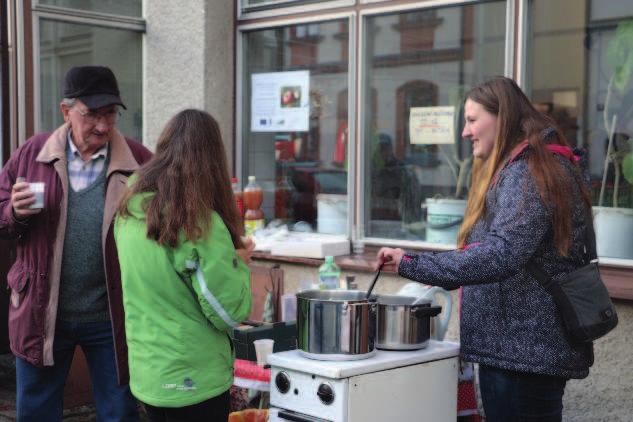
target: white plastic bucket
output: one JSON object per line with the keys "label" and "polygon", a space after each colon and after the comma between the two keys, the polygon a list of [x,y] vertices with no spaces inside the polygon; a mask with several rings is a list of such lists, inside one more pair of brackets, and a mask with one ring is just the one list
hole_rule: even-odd
{"label": "white plastic bucket", "polygon": [[623,208],[601,207],[593,207],[594,223],[596,238],[597,252],[598,256],[603,257],[629,259],[633,258],[633,209]]}
{"label": "white plastic bucket", "polygon": [[432,243],[455,245],[457,241],[457,237],[464,215],[466,207],[466,200],[456,199],[432,198],[425,199],[425,205],[427,209],[426,228],[426,241]]}
{"label": "white plastic bucket", "polygon": [[317,194],[317,230],[320,233],[335,234],[345,234],[347,230],[347,195],[335,194]]}

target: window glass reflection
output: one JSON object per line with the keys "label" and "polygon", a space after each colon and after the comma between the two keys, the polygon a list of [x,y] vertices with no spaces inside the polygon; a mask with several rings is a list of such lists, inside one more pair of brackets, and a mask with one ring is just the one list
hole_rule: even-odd
{"label": "window glass reflection", "polygon": [[142,13],[142,0],[38,0],[38,3],[46,5],[55,6],[94,12],[128,16],[141,17]]}
{"label": "window glass reflection", "polygon": [[343,234],[347,232],[347,171],[349,162],[347,121],[348,117],[347,95],[348,89],[348,27],[346,19],[326,22],[295,25],[246,33],[243,84],[244,93],[242,110],[244,151],[243,155],[244,173],[239,177],[242,186],[248,175],[255,175],[264,192],[263,211],[267,222],[274,220],[288,224],[292,230],[312,230],[324,233]]}
{"label": "window glass reflection", "polygon": [[487,78],[504,73],[505,29],[505,1],[473,5],[435,8],[369,17],[366,21],[366,52],[363,115],[364,131],[365,217],[365,235],[369,237],[418,240],[439,244],[454,244],[464,212],[470,175],[471,145],[461,138],[463,95],[468,89]]}
{"label": "window glass reflection", "polygon": [[63,93],[62,81],[67,70],[74,66],[87,65],[106,65],[112,69],[117,79],[122,99],[128,110],[121,110],[122,115],[117,124],[117,128],[124,134],[140,141],[142,133],[142,67],[141,34],[136,32],[85,25],[81,25],[41,19],[40,24],[40,97],[41,107],[40,126],[41,130],[51,130],[61,125],[63,121],[59,108]]}
{"label": "window glass reflection", "polygon": [[633,50],[633,9],[618,0],[594,0],[581,2],[570,0],[555,2],[535,0],[530,3],[530,15],[528,85],[531,97],[537,108],[553,117],[562,128],[572,146],[585,148],[588,153],[588,166],[591,183],[598,252],[599,256],[629,259],[633,258]]}

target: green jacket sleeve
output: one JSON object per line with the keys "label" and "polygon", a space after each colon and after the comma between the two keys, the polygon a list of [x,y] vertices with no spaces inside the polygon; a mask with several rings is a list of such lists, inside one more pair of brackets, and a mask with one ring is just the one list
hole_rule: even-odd
{"label": "green jacket sleeve", "polygon": [[178,271],[186,282],[190,283],[205,316],[218,330],[225,331],[231,329],[250,315],[252,298],[250,284],[250,272],[247,266],[237,254],[232,242],[230,234],[224,223],[218,214],[214,212],[212,218],[210,229],[206,236],[193,243],[185,241],[176,252],[175,259]]}

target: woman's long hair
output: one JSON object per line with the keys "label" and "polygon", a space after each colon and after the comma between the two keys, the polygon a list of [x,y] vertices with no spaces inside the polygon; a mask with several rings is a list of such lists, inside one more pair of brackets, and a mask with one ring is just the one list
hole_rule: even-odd
{"label": "woman's long hair", "polygon": [[142,206],[146,214],[147,228],[147,237],[156,241],[160,244],[173,247],[177,245],[179,232],[183,230],[188,240],[194,241],[205,236],[209,228],[211,211],[217,212],[227,227],[236,248],[244,247],[240,237],[238,212],[232,191],[225,153],[218,123],[211,115],[201,110],[188,109],[180,112],[170,119],[160,135],[154,157],[138,170],[138,179],[125,195],[119,207],[119,213],[123,216],[129,216],[128,203],[134,194],[146,192],[155,193]]}
{"label": "woman's long hair", "polygon": [[[494,145],[491,154],[486,160],[476,159],[473,166],[473,177],[465,217],[458,236],[458,246],[463,247],[476,222],[485,216],[486,212],[485,202],[486,194],[515,147],[526,139],[530,149],[527,157],[529,170],[534,179],[541,199],[551,212],[555,245],[559,254],[567,255],[572,239],[572,223],[571,218],[574,198],[572,181],[553,153],[546,148],[547,143],[569,146],[563,135],[550,118],[535,109],[529,100],[513,80],[505,77],[496,77],[477,86],[467,93],[466,98],[478,103],[488,112],[497,116],[497,127]],[[587,207],[591,206],[588,192],[583,183],[579,183],[583,201]],[[576,180],[581,182],[580,169],[576,165]],[[544,137],[542,132],[548,128],[553,128],[548,135]]]}

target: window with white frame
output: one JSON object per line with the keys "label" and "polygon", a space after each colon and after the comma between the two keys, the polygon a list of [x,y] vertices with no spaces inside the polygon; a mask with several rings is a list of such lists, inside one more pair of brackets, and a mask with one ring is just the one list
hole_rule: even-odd
{"label": "window with white frame", "polygon": [[74,66],[87,65],[102,65],[110,67],[116,75],[123,102],[126,104],[127,110],[121,110],[122,116],[117,125],[118,129],[127,136],[140,140],[142,135],[142,40],[145,24],[141,16],[141,0],[80,1],[76,0],[41,0],[33,6],[35,42],[36,95],[40,98],[35,103],[38,108],[36,113],[37,119],[35,123],[38,130],[51,130],[62,124],[62,117],[59,111],[59,103],[62,98],[63,78],[67,70]]}
{"label": "window with white frame", "polygon": [[598,253],[600,257],[632,260],[633,255],[633,10],[630,3],[617,0],[562,0],[555,2],[544,0],[530,0],[528,12],[526,84],[528,94],[537,107],[556,121],[572,146],[586,149],[591,187]]}
{"label": "window with white frame", "polygon": [[121,16],[136,17],[140,18],[142,15],[142,0],[39,0],[36,2],[42,5],[59,7],[69,10],[80,10],[95,13],[102,13]]}
{"label": "window with white frame", "polygon": [[[361,14],[353,13],[346,19],[318,21],[318,15],[305,23],[294,23],[241,31],[242,51],[240,102],[242,180],[253,174],[264,188],[264,213],[267,221],[288,222],[291,230],[311,230],[321,233],[347,234],[350,221],[354,236],[382,240],[407,240],[443,246],[454,245],[458,228],[463,216],[470,172],[470,144],[461,140],[462,106],[465,91],[489,77],[504,73],[506,61],[506,0],[425,6],[423,2],[414,3],[408,8],[403,6],[382,8],[361,6]],[[276,104],[273,98],[284,93],[281,85],[296,86],[309,93],[303,112],[303,126],[292,126],[295,117],[283,108],[283,98]],[[410,128],[419,125],[435,113],[443,114],[437,124],[448,132],[428,137],[410,133]],[[361,27],[361,37],[356,41],[356,32],[349,30],[349,21]],[[348,67],[353,69],[353,85],[349,85]],[[353,136],[357,127],[361,128],[361,136]],[[359,46],[350,52],[349,44]],[[358,72],[353,64],[359,61]]]}
{"label": "window with white frame", "polygon": [[243,142],[241,183],[249,176],[254,176],[264,191],[263,211],[267,221],[275,220],[289,225],[291,230],[314,231],[333,234],[346,234],[348,221],[347,188],[349,158],[347,154],[348,132],[348,93],[349,63],[348,56],[349,28],[348,19],[336,19],[326,21],[294,24],[278,27],[243,32],[243,60],[241,84],[244,93],[241,103],[241,131]]}
{"label": "window with white frame", "polygon": [[[464,211],[470,172],[470,144],[461,140],[462,101],[465,91],[489,77],[504,73],[506,42],[506,0],[424,7],[424,2],[412,3],[411,7],[385,8],[367,7],[359,14],[352,14],[351,20],[361,27],[361,37],[355,41],[355,33],[348,30],[347,20],[302,23],[242,32],[244,58],[241,73],[242,179],[253,174],[264,184],[266,220],[284,219],[290,223],[290,228],[307,229],[323,233],[346,234],[351,220],[355,236],[382,240],[408,240],[444,246],[453,245]],[[300,130],[288,131],[265,118],[257,120],[253,114],[265,109],[265,85],[276,83],[277,74],[285,83],[300,75],[286,72],[305,70],[311,96],[304,116],[309,122]],[[434,113],[444,113],[438,124],[449,133],[429,137],[410,133],[410,127],[422,124]],[[361,60],[353,81],[361,79],[358,85],[348,86],[347,58],[350,43],[359,44],[350,60]],[[281,108],[278,120],[290,122],[291,117]],[[280,202],[276,197],[288,198],[283,206],[288,211],[280,212]],[[360,137],[352,136],[356,127],[361,127]],[[291,190],[291,195],[280,195],[285,190]]]}
{"label": "window with white frame", "polygon": [[358,0],[238,0],[238,19],[247,19],[265,17],[277,16],[294,13],[300,13],[314,11],[322,11],[329,8],[334,8],[354,5]]}
{"label": "window with white frame", "polygon": [[432,245],[454,245],[464,214],[469,184],[472,159],[471,144],[461,138],[464,93],[487,78],[504,73],[506,29],[506,1],[487,2],[409,10],[366,16],[364,21],[363,60],[361,67],[363,78],[361,113],[362,134],[363,198],[361,202],[365,237],[375,238],[422,241]]}

